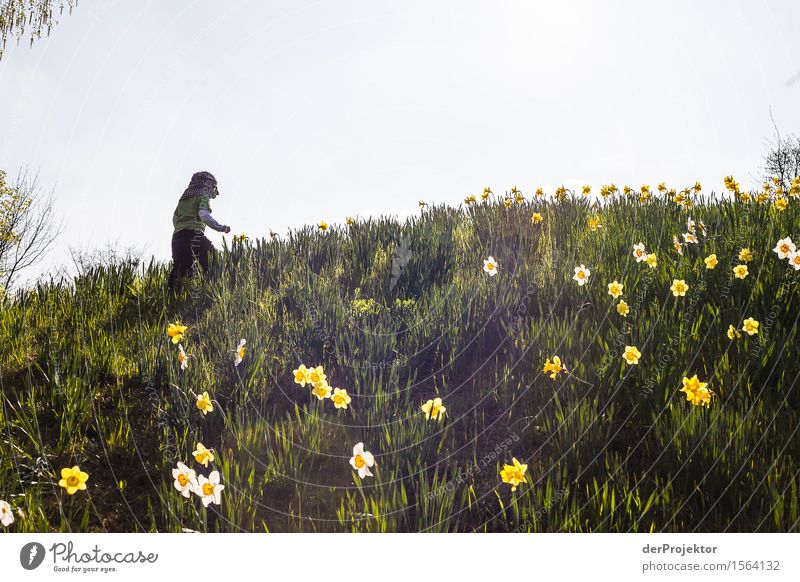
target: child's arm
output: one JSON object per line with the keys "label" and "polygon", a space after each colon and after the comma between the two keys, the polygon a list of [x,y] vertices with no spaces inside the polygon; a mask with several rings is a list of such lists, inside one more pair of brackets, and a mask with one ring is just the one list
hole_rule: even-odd
{"label": "child's arm", "polygon": [[200,201],[200,205],[198,213],[199,219],[205,224],[215,230],[220,232],[229,233],[230,231],[230,227],[219,223],[211,216],[211,211],[208,198],[204,196]]}

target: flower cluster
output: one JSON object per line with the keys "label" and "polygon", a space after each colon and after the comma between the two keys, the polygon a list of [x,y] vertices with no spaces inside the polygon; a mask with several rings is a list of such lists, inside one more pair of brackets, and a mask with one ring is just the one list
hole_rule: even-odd
{"label": "flower cluster", "polygon": [[302,363],[297,369],[293,370],[294,382],[305,388],[307,384],[312,386],[311,392],[319,400],[331,399],[334,405],[338,409],[347,409],[351,402],[351,398],[345,389],[331,387],[327,381],[327,377],[322,366],[320,365],[308,368]]}
{"label": "flower cluster", "polygon": [[689,403],[696,406],[702,406],[709,407],[713,393],[707,387],[707,382],[700,382],[696,373],[692,378],[684,377],[683,380],[683,387],[680,391],[685,393]]}
{"label": "flower cluster", "polygon": [[[212,504],[221,505],[221,493],[225,486],[220,483],[220,476],[218,471],[214,470],[207,477],[204,475],[197,475],[195,471],[182,462],[178,462],[176,466],[172,471],[175,489],[185,498],[189,498],[193,494],[200,498],[203,506],[207,507]],[[203,465],[207,467],[208,461],[204,456]],[[210,459],[213,460],[213,454]]]}

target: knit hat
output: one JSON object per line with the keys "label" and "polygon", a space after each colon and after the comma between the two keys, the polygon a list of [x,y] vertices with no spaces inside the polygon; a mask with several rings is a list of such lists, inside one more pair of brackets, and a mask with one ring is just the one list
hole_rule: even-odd
{"label": "knit hat", "polygon": [[197,196],[208,196],[214,199],[219,193],[217,187],[217,180],[210,172],[204,171],[194,173],[187,188],[181,197],[181,200]]}

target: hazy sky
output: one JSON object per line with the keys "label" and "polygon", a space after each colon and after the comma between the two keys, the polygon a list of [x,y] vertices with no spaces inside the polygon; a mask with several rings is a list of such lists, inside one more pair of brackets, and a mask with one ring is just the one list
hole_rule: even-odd
{"label": "hazy sky", "polygon": [[701,180],[707,189],[720,187],[723,175],[733,173],[743,185],[754,186],[766,139],[772,132],[769,107],[783,132],[800,132],[800,1],[635,2],[305,1],[174,2],[81,0],[71,16],[64,16],[49,39],[10,47],[0,64],[0,166],[13,175],[23,163],[39,170],[44,184],[54,187],[65,229],[44,268],[65,263],[69,247],[88,249],[114,242],[168,259],[174,205],[195,170],[209,170],[218,177],[222,194],[212,205],[216,219],[254,237],[316,221],[341,222],[348,215],[416,213],[418,200],[457,202],[487,185],[500,192],[516,184],[526,194],[559,184],[667,182],[678,187]]}

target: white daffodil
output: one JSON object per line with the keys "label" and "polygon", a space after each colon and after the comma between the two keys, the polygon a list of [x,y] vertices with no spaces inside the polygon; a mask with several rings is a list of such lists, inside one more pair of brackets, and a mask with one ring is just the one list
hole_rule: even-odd
{"label": "white daffodil", "polygon": [[790,237],[787,237],[778,241],[773,251],[777,253],[779,259],[788,259],[790,254],[796,251],[796,245],[792,241]]}
{"label": "white daffodil", "polygon": [[696,235],[692,233],[683,233],[683,237],[684,241],[688,244],[696,244],[698,243],[698,239]]}
{"label": "white daffodil", "polygon": [[695,230],[696,224],[695,222],[690,216],[687,220],[687,231],[692,234],[696,234],[696,228]]}
{"label": "white daffodil", "polygon": [[633,255],[637,262],[646,261],[647,255],[644,244],[640,242],[640,243],[634,245],[633,250]]}
{"label": "white daffodil", "polygon": [[683,255],[683,246],[680,242],[677,236],[673,236],[673,246],[678,254]]}
{"label": "white daffodil", "polygon": [[238,344],[236,349],[234,351],[235,357],[234,355],[234,360],[235,366],[238,366],[242,361],[245,355],[246,349],[245,350],[246,339],[241,339]]}
{"label": "white daffodil", "polygon": [[3,500],[0,500],[0,523],[5,527],[7,527],[14,523],[15,520],[10,504]]}
{"label": "white daffodil", "polygon": [[579,286],[583,286],[588,280],[591,275],[591,271],[582,264],[574,269],[574,274],[573,279],[578,282]]}
{"label": "white daffodil", "polygon": [[201,502],[205,508],[212,503],[219,505],[221,504],[221,491],[225,488],[220,483],[220,476],[218,471],[213,471],[207,478],[203,475],[199,476],[197,486],[195,490],[196,494],[201,497]]}
{"label": "white daffodil", "polygon": [[792,251],[787,258],[791,266],[796,270],[800,270],[800,252],[796,251]]}
{"label": "white daffodil", "polygon": [[179,351],[178,356],[178,360],[180,364],[180,369],[185,371],[188,367],[188,360],[189,356],[186,353],[181,343],[178,345]]}
{"label": "white daffodil", "polygon": [[483,270],[489,274],[489,276],[496,276],[498,268],[498,264],[492,256],[489,256],[488,259],[484,260],[484,265]]}
{"label": "white daffodil", "polygon": [[183,497],[188,498],[197,489],[198,485],[195,471],[188,468],[183,462],[178,462],[177,467],[172,470],[172,475],[175,480],[174,485],[175,489],[179,491]]}
{"label": "white daffodil", "polygon": [[350,460],[351,466],[358,471],[359,478],[363,479],[367,476],[374,476],[368,468],[374,466],[374,456],[369,452],[364,450],[364,446],[362,442],[359,442],[353,449],[353,456]]}

